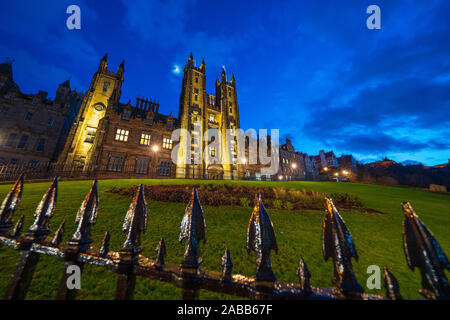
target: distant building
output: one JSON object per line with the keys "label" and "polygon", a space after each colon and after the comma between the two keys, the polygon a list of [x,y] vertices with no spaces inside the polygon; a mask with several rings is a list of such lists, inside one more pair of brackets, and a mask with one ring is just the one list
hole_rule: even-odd
{"label": "distant building", "polygon": [[56,92],[56,98],[52,100],[47,98],[47,92],[40,91],[36,94],[23,94],[18,85],[14,82],[11,62],[0,63],[0,165],[8,165],[20,167],[35,167],[41,164],[46,164],[55,160],[62,147],[80,106],[83,94],[70,89],[70,81],[60,84]]}
{"label": "distant building", "polygon": [[304,180],[306,174],[305,170],[304,159],[301,153],[296,152],[290,140],[291,139],[286,138],[286,143],[280,146],[279,158],[280,167],[279,174],[283,180]]}
{"label": "distant building", "polygon": [[342,155],[341,157],[337,158],[339,168],[352,170],[356,169],[357,165],[357,162],[355,158],[350,154],[348,155]]}
{"label": "distant building", "polygon": [[338,167],[338,161],[333,151],[325,152],[324,150],[320,150],[318,155],[312,157],[312,159],[318,169],[326,167]]}

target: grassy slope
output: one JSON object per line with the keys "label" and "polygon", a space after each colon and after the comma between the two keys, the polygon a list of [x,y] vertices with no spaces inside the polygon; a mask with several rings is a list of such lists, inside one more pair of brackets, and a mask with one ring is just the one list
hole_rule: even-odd
{"label": "grassy slope", "polygon": [[[369,265],[388,266],[399,281],[404,298],[419,298],[420,278],[419,271],[411,272],[407,267],[402,247],[401,233],[403,216],[400,205],[403,200],[409,201],[424,222],[433,232],[445,251],[450,251],[450,236],[448,230],[450,223],[450,199],[448,195],[434,194],[413,189],[360,184],[318,182],[239,182],[231,181],[226,183],[273,186],[314,190],[324,192],[347,192],[360,196],[366,206],[382,211],[387,214],[372,214],[353,211],[340,211],[354,238],[360,259],[354,266],[358,281],[365,287],[367,277],[366,270]],[[277,237],[279,248],[278,254],[272,253],[272,263],[274,271],[280,281],[298,282],[295,272],[300,255],[303,255],[312,273],[312,285],[330,287],[333,273],[331,261],[324,262],[321,249],[321,227],[324,213],[317,211],[301,211],[269,210]],[[220,259],[226,246],[231,250],[235,273],[253,275],[255,270],[255,256],[246,252],[246,230],[251,209],[239,207],[204,207],[207,230],[207,243],[200,246],[200,253],[203,259],[203,268],[221,270]],[[105,192],[114,186],[130,186],[140,184],[172,184],[225,183],[221,181],[163,180],[101,180],[99,184],[100,209],[97,222],[92,231],[95,246],[99,246],[106,230],[111,232],[111,250],[119,250],[124,240],[121,225],[131,199]],[[179,226],[186,204],[148,202],[149,222],[147,232],[143,237],[143,255],[154,258],[154,250],[161,236],[165,238],[167,249],[167,261],[177,263],[181,261],[184,247],[178,241]],[[66,231],[63,241],[68,241],[75,229],[75,213],[91,185],[91,181],[68,181],[60,183],[58,204],[55,215],[51,221],[51,231],[55,231],[62,220],[66,219]],[[27,299],[54,299],[63,269],[63,263],[44,255],[39,262]],[[83,272],[81,289],[79,295],[80,299],[113,299],[116,276],[98,267],[86,266]],[[138,278],[135,299],[180,299],[180,290],[171,285]],[[31,224],[35,208],[50,183],[26,183],[20,207],[15,216],[16,221],[22,214],[26,214],[25,229]],[[18,257],[18,253],[4,246],[0,251],[0,292],[4,291]],[[232,298],[217,294],[201,291],[200,298]],[[11,186],[0,184],[0,198],[4,197]],[[372,293],[383,294],[383,290],[371,290]]]}

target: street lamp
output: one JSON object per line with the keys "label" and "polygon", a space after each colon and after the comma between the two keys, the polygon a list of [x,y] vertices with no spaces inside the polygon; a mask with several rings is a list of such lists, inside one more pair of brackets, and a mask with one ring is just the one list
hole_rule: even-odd
{"label": "street lamp", "polygon": [[152,148],[152,150],[154,154],[153,159],[155,171],[155,178],[157,174],[157,163],[156,154],[159,150],[159,146],[157,145],[153,145]]}
{"label": "street lamp", "polygon": [[244,156],[241,160],[243,164],[246,164],[247,162],[247,160]]}
{"label": "street lamp", "polygon": [[324,167],[324,171],[328,171],[328,167]]}
{"label": "street lamp", "polygon": [[296,169],[297,165],[296,163],[293,163],[292,166],[293,169]]}
{"label": "street lamp", "polygon": [[283,178],[282,174],[281,176],[280,174],[278,177],[279,180],[282,180]]}
{"label": "street lamp", "polygon": [[344,170],[341,172],[345,175],[349,174],[348,173],[348,171]]}

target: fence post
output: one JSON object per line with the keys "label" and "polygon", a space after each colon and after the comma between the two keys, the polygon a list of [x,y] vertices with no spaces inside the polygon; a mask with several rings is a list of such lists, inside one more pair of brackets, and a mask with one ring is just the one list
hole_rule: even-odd
{"label": "fence post", "polygon": [[19,261],[5,292],[4,297],[5,300],[21,300],[25,299],[26,294],[32,279],[35,269],[40,257],[39,253],[31,251],[31,248],[34,243],[39,243],[45,240],[45,237],[50,233],[49,226],[49,222],[54,213],[57,197],[57,178],[55,178],[52,184],[43,197],[36,210],[35,216],[35,220],[33,224],[23,237],[19,239],[21,253],[20,254]]}
{"label": "fence post", "polygon": [[[268,214],[264,207],[260,193],[256,197],[256,204],[251,215],[247,232],[247,250],[249,254],[252,250],[256,252],[257,262],[257,271],[255,279],[255,287],[262,293],[272,293],[276,279],[271,266],[270,255],[271,249],[278,253],[278,247],[272,223]],[[263,295],[258,294],[256,298],[263,298]]]}
{"label": "fence post", "polygon": [[334,264],[334,282],[339,290],[344,296],[351,295],[352,298],[360,298],[360,294],[364,292],[363,288],[358,282],[354,273],[352,265],[351,258],[358,259],[356,248],[352,237],[343,220],[335,206],[331,198],[326,198],[327,204],[327,208],[323,224],[322,239],[323,252],[325,261],[327,261],[330,256],[333,260]]}
{"label": "fence post", "polygon": [[83,269],[83,264],[77,261],[80,253],[86,252],[92,242],[90,235],[91,226],[95,224],[98,211],[98,201],[97,180],[95,180],[90,190],[83,201],[78,211],[75,222],[77,223],[77,228],[64,253],[65,265],[64,271],[61,279],[58,292],[56,298],[58,300],[75,300],[77,293],[77,289],[69,289],[67,286],[68,275],[67,270],[71,265],[77,265],[80,269],[80,274]]}
{"label": "fence post", "polygon": [[118,278],[115,297],[116,300],[129,300],[133,299],[136,277],[134,273],[134,265],[138,262],[139,254],[142,250],[140,246],[140,239],[141,233],[145,233],[147,224],[147,212],[144,194],[144,186],[141,184],[127,212],[123,225],[123,231],[127,233],[127,237],[120,252],[119,251],[120,259],[119,266],[117,271],[119,275]]}
{"label": "fence post", "polygon": [[197,191],[195,187],[192,192],[192,196],[190,201],[186,208],[184,216],[181,223],[179,241],[185,241],[185,249],[184,258],[180,266],[182,289],[182,300],[193,300],[198,299],[199,282],[197,276],[198,270],[200,263],[198,256],[198,247],[199,241],[203,240],[204,244],[206,241],[206,229],[204,216],[202,208],[198,198]]}

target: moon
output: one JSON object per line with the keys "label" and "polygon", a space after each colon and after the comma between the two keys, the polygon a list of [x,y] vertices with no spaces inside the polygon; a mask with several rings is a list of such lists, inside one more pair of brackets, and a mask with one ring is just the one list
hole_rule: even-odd
{"label": "moon", "polygon": [[173,65],[172,69],[172,73],[176,75],[179,75],[181,73],[181,69],[180,66],[175,64],[176,65]]}

